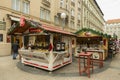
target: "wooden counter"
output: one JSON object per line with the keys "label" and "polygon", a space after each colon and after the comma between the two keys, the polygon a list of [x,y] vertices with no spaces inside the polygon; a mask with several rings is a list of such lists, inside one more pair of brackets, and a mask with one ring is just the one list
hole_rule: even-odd
{"label": "wooden counter", "polygon": [[93,59],[98,59],[105,60],[105,54],[104,50],[92,50],[88,49],[87,52],[92,52],[93,54]]}

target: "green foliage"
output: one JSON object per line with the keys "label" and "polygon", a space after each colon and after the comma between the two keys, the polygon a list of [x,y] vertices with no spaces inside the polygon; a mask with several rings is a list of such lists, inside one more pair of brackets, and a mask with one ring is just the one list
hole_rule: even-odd
{"label": "green foliage", "polygon": [[94,30],[90,28],[83,28],[81,29],[74,34],[79,34],[83,32],[90,32],[94,34],[96,34],[103,37],[107,38],[111,38],[111,35],[105,34],[99,31]]}

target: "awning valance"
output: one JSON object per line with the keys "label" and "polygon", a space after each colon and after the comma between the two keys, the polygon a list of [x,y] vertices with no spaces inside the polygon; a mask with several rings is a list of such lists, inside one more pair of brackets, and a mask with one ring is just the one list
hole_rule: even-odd
{"label": "awning valance", "polygon": [[47,31],[59,33],[69,35],[74,35],[75,36],[73,33],[66,31],[58,27],[58,28],[53,26],[43,25],[40,27]]}
{"label": "awning valance", "polygon": [[18,21],[19,22],[20,21],[20,17],[9,14],[6,15],[10,18],[10,19],[14,21]]}
{"label": "awning valance", "polygon": [[15,17],[11,16],[9,16],[11,20],[18,21],[20,21],[20,18]]}
{"label": "awning valance", "polygon": [[16,34],[21,34],[25,32],[31,28],[35,28],[38,29],[39,27],[39,30],[41,25],[38,23],[31,20],[25,20],[25,25],[21,27],[19,22],[12,25],[10,29],[9,28],[8,33],[9,35]]}

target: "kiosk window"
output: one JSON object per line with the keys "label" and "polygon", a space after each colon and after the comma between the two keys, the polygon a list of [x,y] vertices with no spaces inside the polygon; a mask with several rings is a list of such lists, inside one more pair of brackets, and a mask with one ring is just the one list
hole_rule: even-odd
{"label": "kiosk window", "polygon": [[3,40],[3,34],[0,34],[0,42],[4,41]]}

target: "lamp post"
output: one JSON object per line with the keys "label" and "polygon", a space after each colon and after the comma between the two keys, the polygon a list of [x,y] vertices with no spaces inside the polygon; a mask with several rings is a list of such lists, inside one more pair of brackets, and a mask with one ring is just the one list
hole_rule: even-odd
{"label": "lamp post", "polygon": [[61,16],[62,22],[62,27],[64,31],[64,27],[66,15],[65,13],[61,13],[60,18]]}

